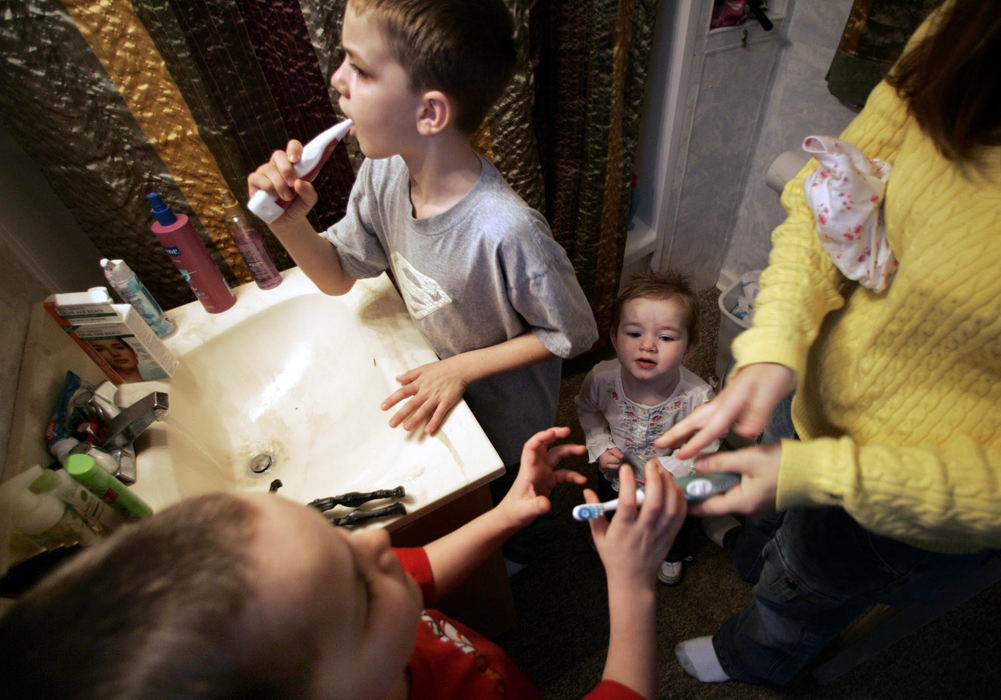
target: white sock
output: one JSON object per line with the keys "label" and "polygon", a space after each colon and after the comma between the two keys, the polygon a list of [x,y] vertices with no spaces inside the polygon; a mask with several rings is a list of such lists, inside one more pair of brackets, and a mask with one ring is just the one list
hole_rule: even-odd
{"label": "white sock", "polygon": [[720,665],[714,649],[711,636],[703,636],[680,642],[675,648],[675,654],[680,664],[687,673],[703,682],[723,682],[731,679]]}
{"label": "white sock", "polygon": [[721,516],[708,516],[701,519],[702,529],[709,539],[722,548],[725,534],[735,527],[741,526],[740,522],[730,515],[723,515]]}

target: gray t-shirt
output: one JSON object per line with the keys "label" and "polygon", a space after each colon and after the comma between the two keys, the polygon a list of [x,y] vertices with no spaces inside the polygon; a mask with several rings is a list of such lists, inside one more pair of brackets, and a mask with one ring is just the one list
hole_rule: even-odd
{"label": "gray t-shirt", "polygon": [[569,358],[587,350],[598,337],[593,315],[564,250],[556,243],[543,216],[527,206],[489,162],[481,158],[481,173],[475,186],[451,209],[427,219],[414,219],[409,193],[409,174],[404,161],[399,156],[362,162],[344,218],[322,234],[337,247],[342,266],[355,279],[374,277],[389,269],[415,323],[440,358],[495,345],[531,330],[557,359],[488,377],[469,386],[464,397],[506,465],[518,462],[524,440],[553,423],[559,388],[561,358]]}

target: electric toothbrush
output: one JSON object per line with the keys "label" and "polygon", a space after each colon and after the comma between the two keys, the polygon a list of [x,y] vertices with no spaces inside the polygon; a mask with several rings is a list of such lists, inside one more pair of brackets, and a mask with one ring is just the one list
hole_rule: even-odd
{"label": "electric toothbrush", "polygon": [[[312,181],[331,154],[336,146],[347,134],[354,121],[350,119],[346,119],[320,133],[305,145],[300,160],[293,165],[296,176],[301,180]],[[257,190],[248,202],[247,208],[264,222],[270,224],[282,215],[287,207],[295,200],[285,201],[264,190]]]}
{"label": "electric toothbrush", "polygon": [[[598,518],[606,513],[614,512],[617,509],[619,502],[618,498],[601,503],[592,504],[585,503],[574,507],[572,513],[574,519],[580,521],[585,521]],[[636,491],[636,504],[639,505],[643,503],[644,499],[644,491]]]}
{"label": "electric toothbrush", "polygon": [[[687,502],[700,502],[714,495],[725,492],[738,484],[741,478],[739,474],[726,472],[698,474],[676,478],[675,482],[681,486]],[[573,508],[572,515],[575,520],[582,521],[593,519],[616,510],[620,499],[614,499],[606,502],[595,504],[581,504]],[[637,491],[636,496],[637,505],[642,504],[644,499],[644,491]]]}

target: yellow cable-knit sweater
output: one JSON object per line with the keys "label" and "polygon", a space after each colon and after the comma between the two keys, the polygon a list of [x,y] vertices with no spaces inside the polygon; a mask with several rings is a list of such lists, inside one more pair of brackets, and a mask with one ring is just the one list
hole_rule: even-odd
{"label": "yellow cable-knit sweater", "polygon": [[872,93],[865,108],[840,136],[868,155],[893,164],[885,198],[886,234],[901,267],[887,290],[878,294],[861,287],[838,293],[844,280],[820,244],[803,192],[804,177],[817,166],[813,160],[787,185],[781,198],[789,218],[774,231],[769,267],[762,273],[753,326],[733,343],[738,368],[757,362],[777,362],[794,369],[799,382],[792,415],[802,442],[783,441],[777,507],[839,504],[866,528],[932,550],[959,552],[1001,547],[1001,148],[986,150],[977,170],[944,159],[910,116],[894,89],[883,82]]}

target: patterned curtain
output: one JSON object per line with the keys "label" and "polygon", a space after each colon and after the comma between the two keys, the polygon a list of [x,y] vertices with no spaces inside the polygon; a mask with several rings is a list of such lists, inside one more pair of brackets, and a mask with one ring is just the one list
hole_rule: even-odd
{"label": "patterned curtain", "polygon": [[859,109],[863,106],[871,90],[877,85],[899,56],[909,38],[933,8],[939,4],[939,0],[855,0],[827,76],[828,86],[831,93],[846,103]]}
{"label": "patterned curtain", "polygon": [[[229,281],[235,285],[252,279],[225,227],[221,206],[227,194],[246,200],[245,176],[292,137],[306,140],[339,119],[328,77],[337,66],[342,0],[0,0],[0,121],[36,162],[59,197],[105,257],[124,258],[167,309],[194,299],[148,228],[152,220],[145,194],[156,190],[175,210],[189,216]],[[528,202],[548,215],[556,238],[568,251],[604,330],[617,283],[629,206],[629,185],[656,3],[639,0],[506,0],[516,17],[522,64],[511,87],[474,137],[474,145],[492,160]],[[321,199],[311,216],[317,229],[341,218],[360,156],[349,138],[315,180]],[[262,224],[270,252],[283,269],[293,262]]]}

